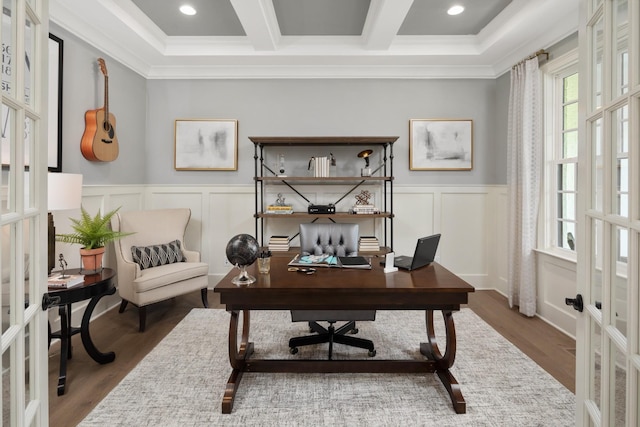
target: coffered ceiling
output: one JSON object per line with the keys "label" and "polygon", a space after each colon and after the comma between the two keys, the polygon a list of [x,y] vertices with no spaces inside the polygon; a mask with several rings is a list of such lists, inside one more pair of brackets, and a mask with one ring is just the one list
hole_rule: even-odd
{"label": "coffered ceiling", "polygon": [[[516,62],[541,48],[546,48],[576,31],[578,20],[578,0],[50,0],[51,20],[147,78],[495,78],[507,70]],[[191,4],[198,12],[193,16],[184,15],[177,10],[181,4]],[[454,4],[464,5],[466,11],[456,16],[448,16],[447,9]]]}

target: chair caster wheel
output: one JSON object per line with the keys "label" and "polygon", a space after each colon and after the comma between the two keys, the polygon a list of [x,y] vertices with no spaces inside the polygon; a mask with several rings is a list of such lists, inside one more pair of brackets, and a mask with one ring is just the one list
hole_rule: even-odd
{"label": "chair caster wheel", "polygon": [[351,330],[350,333],[351,334],[356,334],[360,331],[359,330],[358,328],[355,328]]}
{"label": "chair caster wheel", "polygon": [[294,354],[298,353],[298,348],[296,347],[292,347],[289,349],[290,353],[290,354]]}
{"label": "chair caster wheel", "polygon": [[374,349],[375,350],[371,350],[368,352],[368,356],[370,357],[374,357],[376,354],[376,350]]}

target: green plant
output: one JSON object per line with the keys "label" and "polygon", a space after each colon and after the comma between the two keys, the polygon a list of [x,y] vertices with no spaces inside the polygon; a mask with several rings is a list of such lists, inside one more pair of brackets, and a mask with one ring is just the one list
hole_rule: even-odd
{"label": "green plant", "polygon": [[127,233],[110,230],[110,221],[112,217],[120,208],[115,209],[102,216],[99,209],[95,216],[91,217],[83,207],[81,207],[81,219],[71,218],[70,219],[74,233],[62,234],[56,234],[56,240],[65,243],[76,243],[81,245],[85,249],[94,249],[102,247],[112,241],[134,233]]}

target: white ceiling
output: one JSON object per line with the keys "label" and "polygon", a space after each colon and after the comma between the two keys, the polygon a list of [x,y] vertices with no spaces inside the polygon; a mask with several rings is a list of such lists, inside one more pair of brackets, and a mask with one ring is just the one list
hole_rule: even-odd
{"label": "white ceiling", "polygon": [[[50,20],[147,78],[483,78],[496,78],[524,57],[542,48],[549,47],[577,30],[579,0],[50,0]],[[464,14],[453,17],[446,15],[446,9],[454,3],[466,6]],[[191,17],[180,14],[178,6],[189,2],[199,13]]]}

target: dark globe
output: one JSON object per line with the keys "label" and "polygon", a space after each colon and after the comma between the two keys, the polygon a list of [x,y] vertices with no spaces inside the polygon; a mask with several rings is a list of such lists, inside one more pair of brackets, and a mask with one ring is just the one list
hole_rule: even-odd
{"label": "dark globe", "polygon": [[255,262],[258,256],[259,251],[259,247],[258,243],[254,237],[248,234],[239,234],[231,238],[226,247],[226,254],[227,258],[231,264],[239,266],[248,266]]}

